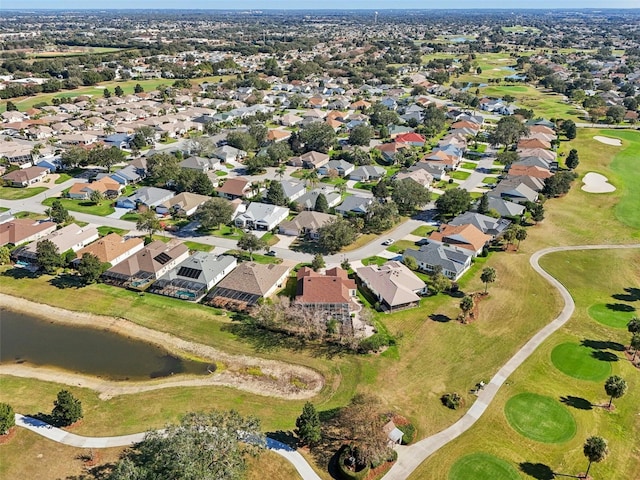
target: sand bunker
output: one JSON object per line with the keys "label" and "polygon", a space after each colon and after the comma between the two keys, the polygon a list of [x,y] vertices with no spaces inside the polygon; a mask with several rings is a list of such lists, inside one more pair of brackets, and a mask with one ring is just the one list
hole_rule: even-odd
{"label": "sand bunker", "polygon": [[622,146],[622,143],[620,139],[610,138],[611,137],[598,136],[594,136],[593,139],[604,144],[611,146]]}
{"label": "sand bunker", "polygon": [[591,193],[609,193],[615,191],[616,187],[609,183],[607,178],[600,174],[593,172],[588,172],[583,179],[584,186],[582,186],[582,190]]}

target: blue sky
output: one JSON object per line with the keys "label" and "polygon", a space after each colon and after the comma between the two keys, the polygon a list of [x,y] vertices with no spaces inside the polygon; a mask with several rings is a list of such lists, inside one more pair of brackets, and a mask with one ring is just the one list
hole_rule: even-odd
{"label": "blue sky", "polygon": [[[206,9],[321,9],[359,9],[412,8],[416,9],[433,8],[500,8],[504,9],[533,8],[541,9],[556,8],[638,8],[638,0],[610,0],[606,2],[602,0],[538,0],[534,2],[526,0],[464,0],[435,2],[426,0],[351,0],[347,2],[343,0],[236,0],[190,0],[186,2],[179,2],[175,0],[139,0],[132,2],[128,0],[100,0],[96,1],[78,0],[22,0],[14,3],[10,8],[28,9],[32,8],[49,9],[103,9],[134,8],[139,9],[150,8],[154,9],[173,8]],[[0,0],[6,9],[11,0]]]}

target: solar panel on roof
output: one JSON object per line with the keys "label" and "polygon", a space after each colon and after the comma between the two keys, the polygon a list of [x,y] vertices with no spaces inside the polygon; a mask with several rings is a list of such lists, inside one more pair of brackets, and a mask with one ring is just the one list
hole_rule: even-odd
{"label": "solar panel on roof", "polygon": [[200,276],[202,270],[192,268],[188,267],[181,267],[178,271],[178,276],[196,279]]}
{"label": "solar panel on roof", "polygon": [[171,257],[167,254],[163,252],[154,257],[154,260],[163,265],[170,261],[171,259]]}

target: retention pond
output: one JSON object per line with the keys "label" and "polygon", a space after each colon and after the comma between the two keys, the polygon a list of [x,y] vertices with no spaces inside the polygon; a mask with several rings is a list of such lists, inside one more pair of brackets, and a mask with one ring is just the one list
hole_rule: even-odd
{"label": "retention pond", "polygon": [[204,375],[215,370],[215,365],[196,361],[179,357],[158,346],[125,336],[106,330],[72,326],[51,322],[31,316],[0,309],[0,364],[22,364],[57,368],[76,373],[100,377],[105,379],[118,381],[129,380],[145,380],[180,374]]}

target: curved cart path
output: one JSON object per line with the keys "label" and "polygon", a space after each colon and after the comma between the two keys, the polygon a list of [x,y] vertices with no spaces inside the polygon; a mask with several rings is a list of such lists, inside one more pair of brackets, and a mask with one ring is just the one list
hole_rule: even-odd
{"label": "curved cart path", "polygon": [[[453,425],[438,433],[406,447],[398,446],[398,461],[383,478],[387,480],[404,480],[428,457],[469,429],[484,413],[507,378],[551,335],[565,324],[571,317],[575,308],[574,301],[566,288],[539,265],[540,258],[550,253],[581,250],[626,249],[640,248],[640,244],[629,245],[592,245],[552,247],[537,251],[530,258],[531,267],[559,291],[564,303],[561,313],[533,337],[499,370],[480,393],[477,399],[465,415]],[[144,433],[112,437],[82,437],[54,427],[36,419],[16,414],[16,425],[27,429],[54,441],[72,446],[86,448],[102,448],[120,446],[127,446],[142,440]],[[266,447],[290,461],[304,480],[319,480],[320,478],[302,456],[289,446],[269,438]]]}
{"label": "curved cart path", "polygon": [[579,250],[624,249],[633,248],[640,248],[640,243],[631,245],[592,245],[551,247],[537,251],[530,257],[530,263],[534,270],[543,277],[558,290],[564,302],[564,306],[558,316],[535,335],[517,352],[508,361],[495,375],[479,394],[477,399],[464,416],[453,425],[438,433],[406,447],[397,446],[398,460],[384,477],[385,480],[405,480],[425,459],[472,427],[486,410],[505,381],[546,339],[564,325],[571,317],[575,308],[574,301],[566,288],[539,265],[540,258],[550,253]]}

